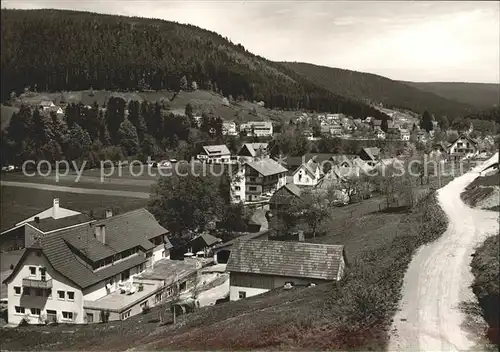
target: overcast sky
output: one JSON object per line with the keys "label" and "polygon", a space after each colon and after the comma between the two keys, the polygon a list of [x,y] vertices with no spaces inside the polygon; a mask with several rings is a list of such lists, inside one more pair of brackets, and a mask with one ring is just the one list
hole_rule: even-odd
{"label": "overcast sky", "polygon": [[376,2],[362,1],[232,1],[100,0],[2,0],[2,7],[27,9],[40,8],[71,9],[132,16],[151,17],[191,24],[217,32],[236,43],[240,43],[252,52],[272,60],[287,61],[298,61],[374,73],[398,80],[482,82],[500,83],[500,3],[494,1],[486,2],[474,1],[438,2],[380,1]]}

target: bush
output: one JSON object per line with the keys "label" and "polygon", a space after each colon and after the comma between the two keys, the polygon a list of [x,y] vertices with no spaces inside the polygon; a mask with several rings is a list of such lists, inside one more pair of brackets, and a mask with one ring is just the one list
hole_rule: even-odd
{"label": "bush", "polygon": [[489,329],[487,335],[491,342],[498,345],[500,344],[500,326],[499,322],[500,310],[500,291],[499,284],[500,280],[498,251],[500,234],[489,238],[477,250],[471,263],[472,272],[474,276],[474,281],[472,285],[473,291],[477,297],[483,313],[484,318],[489,325]]}

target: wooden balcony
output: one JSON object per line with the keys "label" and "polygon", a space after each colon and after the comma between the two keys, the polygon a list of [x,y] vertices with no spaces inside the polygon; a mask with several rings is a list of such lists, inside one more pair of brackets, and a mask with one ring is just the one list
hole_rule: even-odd
{"label": "wooden balcony", "polygon": [[23,287],[36,288],[47,289],[51,289],[52,287],[52,279],[43,279],[45,280],[39,279],[23,278],[22,285]]}

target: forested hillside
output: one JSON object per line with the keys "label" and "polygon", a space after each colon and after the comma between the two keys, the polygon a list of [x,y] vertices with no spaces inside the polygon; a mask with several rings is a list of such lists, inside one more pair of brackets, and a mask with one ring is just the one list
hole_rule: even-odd
{"label": "forested hillside", "polygon": [[473,83],[451,82],[402,82],[424,91],[430,92],[443,97],[449,99],[483,108],[490,108],[494,106],[500,106],[500,84]]}
{"label": "forested hillside", "polygon": [[314,84],[295,72],[275,63],[249,53],[243,46],[234,44],[217,34],[194,26],[159,20],[106,15],[92,13],[55,10],[2,10],[1,46],[2,92],[4,101],[12,91],[18,93],[27,87],[43,91],[98,89],[125,90],[167,89],[178,90],[194,81],[200,89],[212,89],[226,96],[251,100],[264,101],[268,107],[291,109],[301,108],[319,111],[342,112],[356,117],[373,116],[380,119],[386,116],[367,105],[346,99]]}
{"label": "forested hillside", "polygon": [[360,100],[368,100],[376,102],[381,102],[386,106],[407,109],[417,112],[422,113],[426,110],[437,116],[442,116],[457,117],[466,115],[477,108],[468,104],[450,100],[436,95],[432,93],[423,91],[409,85],[380,76],[373,74],[315,65],[306,63],[292,62],[285,62],[284,64],[315,83],[327,89],[336,94]]}

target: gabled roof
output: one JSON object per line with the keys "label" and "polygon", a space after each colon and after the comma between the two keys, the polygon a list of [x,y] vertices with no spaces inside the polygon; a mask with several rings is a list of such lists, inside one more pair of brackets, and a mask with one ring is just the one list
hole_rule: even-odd
{"label": "gabled roof", "polygon": [[193,238],[190,242],[192,242],[196,240],[202,240],[205,244],[208,247],[220,242],[222,241],[218,238],[211,235],[207,233],[203,233]]}
{"label": "gabled roof", "polygon": [[450,142],[450,147],[452,146],[461,139],[466,139],[473,144],[475,145],[479,144],[476,141],[471,138],[466,134],[463,133],[459,135],[459,136],[456,140],[451,143]]}
{"label": "gabled roof", "polygon": [[362,149],[370,159],[375,160],[377,159],[380,154],[380,148],[376,147],[371,147],[369,148],[364,148]]}
{"label": "gabled roof", "polygon": [[300,198],[301,194],[301,189],[293,183],[288,183],[278,189],[272,196],[269,202],[271,204],[278,204],[282,205],[285,204],[289,204],[295,199]]}
{"label": "gabled roof", "polygon": [[287,172],[287,169],[274,160],[269,158],[270,159],[263,159],[256,161],[246,163],[246,165],[250,167],[259,173],[264,176],[268,176]]}
{"label": "gabled roof", "polygon": [[208,146],[203,146],[203,148],[206,154],[210,156],[219,155],[226,155],[231,154],[227,146],[225,145],[212,145]]}
{"label": "gabled roof", "polygon": [[[47,209],[28,218],[24,220],[17,223],[16,226],[18,226],[34,220],[37,216],[41,219],[50,218],[54,219],[53,216],[53,207],[51,207]],[[60,206],[57,210],[57,218],[55,219],[59,219],[67,217],[81,214],[80,212],[69,209],[64,208]]]}
{"label": "gabled roof", "polygon": [[260,149],[265,151],[268,147],[268,143],[245,143],[240,150],[238,154],[238,155],[242,154],[245,148],[252,157],[258,156],[257,155],[257,151]]}
{"label": "gabled roof", "polygon": [[27,223],[31,226],[36,228],[41,231],[45,233],[60,229],[63,229],[67,227],[74,226],[80,224],[84,224],[94,220],[85,214],[77,214],[79,215],[74,215],[62,218],[55,219],[51,217],[42,219],[40,219],[38,223],[35,221],[31,221]]}
{"label": "gabled roof", "polygon": [[231,240],[214,246],[213,249],[217,249],[224,248],[230,246],[231,246],[238,241],[245,240],[255,240],[268,235],[272,231],[268,230],[264,230],[256,233],[249,233],[236,238]]}
{"label": "gabled roof", "polygon": [[[148,240],[168,232],[159,225],[151,214],[145,208],[133,211],[102,220],[96,223],[55,232],[49,235],[39,238],[31,247],[27,248],[24,255],[31,250],[40,249],[55,270],[80,287],[84,288],[106,279],[132,267],[145,262],[147,257],[139,254],[128,258],[103,269],[95,271],[80,256],[84,257],[89,261],[94,262],[137,247],[142,247],[146,252],[155,246]],[[105,245],[94,237],[94,231],[97,224],[105,225],[106,241]],[[18,267],[23,264],[21,258],[12,274],[5,281],[17,272]],[[167,247],[173,247],[167,239]]]}
{"label": "gabled roof", "polygon": [[230,255],[226,270],[230,272],[234,272],[258,274],[316,279],[331,280],[336,280],[338,276],[341,261],[344,256],[344,246],[340,245],[330,245],[301,242],[275,241],[249,240],[242,240],[235,243]]}
{"label": "gabled roof", "polygon": [[312,160],[307,161],[309,162],[304,163],[297,168],[293,171],[292,175],[294,175],[300,171],[302,169],[303,169],[312,177],[316,177],[316,172],[319,168],[320,167],[319,164],[318,164]]}

